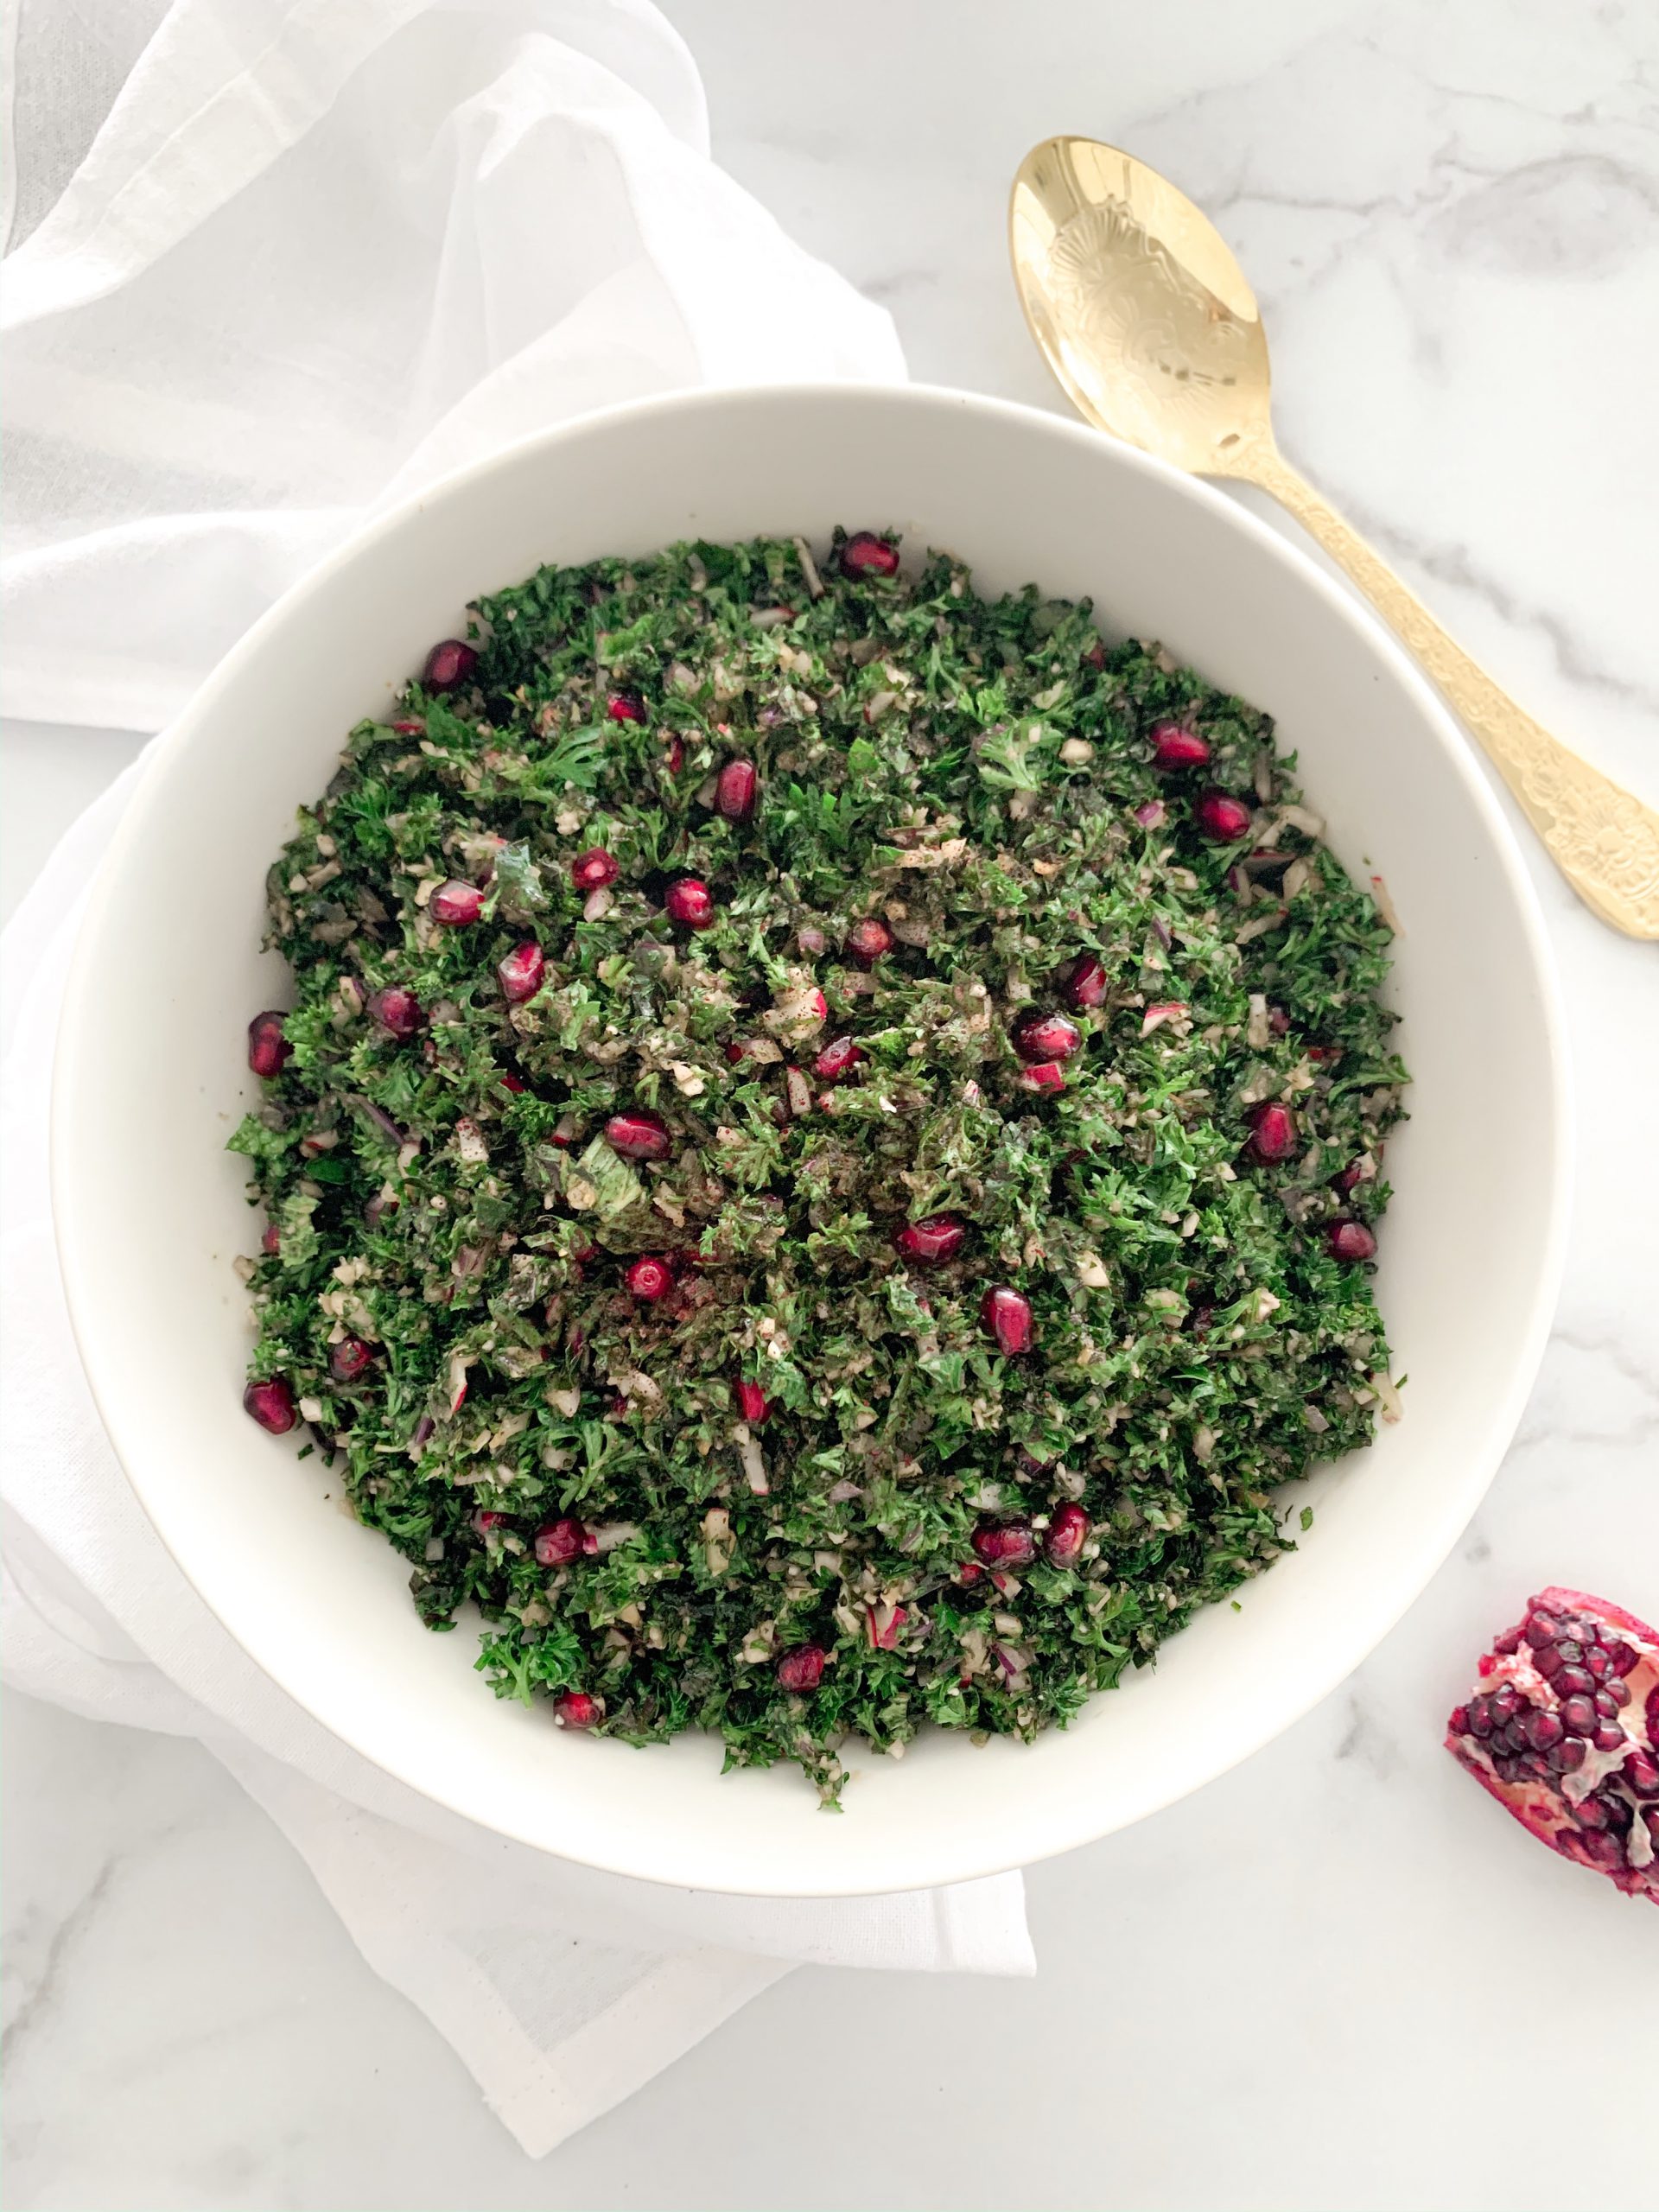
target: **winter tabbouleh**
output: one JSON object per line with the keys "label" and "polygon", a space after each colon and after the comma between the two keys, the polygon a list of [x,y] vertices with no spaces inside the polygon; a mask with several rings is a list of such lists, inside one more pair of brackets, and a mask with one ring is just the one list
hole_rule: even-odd
{"label": "winter tabbouleh", "polygon": [[1289,1548],[1277,1486],[1359,1445],[1396,1400],[1370,1284],[1382,1146],[1405,1081],[1380,997],[1389,931],[1328,850],[1274,752],[1268,720],[1147,646],[1104,645],[1085,607],[1024,594],[988,603],[949,556],[901,572],[894,542],[861,532],[816,561],[801,541],[693,546],[540,574],[478,606],[473,642],[440,645],[387,722],[363,722],[270,879],[271,937],[292,968],[294,1006],[250,1027],[264,1101],[235,1135],[266,1210],[248,1411],[276,1433],[303,1421],[341,1474],[355,1512],[411,1560],[415,1603],[435,1629],[470,1601],[490,1624],[479,1663],[500,1694],[548,1697],[558,1722],[645,1745],[694,1726],[720,1732],[732,1764],[796,1760],[833,1802],[849,1738],[896,1755],[925,1723],[1029,1738],[1153,1656],[1162,1640]]}

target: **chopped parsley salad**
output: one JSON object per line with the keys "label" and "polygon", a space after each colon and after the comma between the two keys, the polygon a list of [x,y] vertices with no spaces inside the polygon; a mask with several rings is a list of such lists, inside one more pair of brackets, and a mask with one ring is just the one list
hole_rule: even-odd
{"label": "chopped parsley salad", "polygon": [[547,569],[478,604],[470,641],[444,640],[384,721],[363,721],[269,878],[270,939],[293,970],[292,1007],[250,1025],[263,1102],[235,1134],[268,1224],[249,1279],[259,1329],[244,1403],[268,1431],[305,1427],[339,1471],[355,1513],[406,1556],[421,1617],[443,1630],[470,1604],[487,1624],[479,1664],[499,1694],[545,1700],[551,1721],[644,1745],[693,1727],[721,1735],[729,1765],[794,1761],[835,1804],[849,1738],[896,1757],[925,1725],[1030,1738],[1154,1657],[1163,1639],[1289,1549],[1277,1487],[1364,1443],[1399,1405],[1371,1285],[1384,1146],[1406,1081],[1382,1001],[1389,929],[1325,846],[1261,714],[1147,645],[1107,644],[1082,606],[1022,593],[988,601],[944,554],[903,569],[892,538],[838,533],[821,562],[801,539],[684,544],[649,558]]}

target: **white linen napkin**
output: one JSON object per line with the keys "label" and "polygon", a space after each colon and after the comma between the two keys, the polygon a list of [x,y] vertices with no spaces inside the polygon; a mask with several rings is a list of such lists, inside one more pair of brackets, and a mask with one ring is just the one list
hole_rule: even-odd
{"label": "white linen napkin", "polygon": [[[800,251],[709,161],[701,83],[677,36],[644,0],[35,0],[8,12],[7,235],[0,321],[9,334],[5,709],[41,720],[159,727],[253,616],[365,512],[524,430],[600,403],[688,383],[905,372],[888,320]],[[797,1961],[1022,1974],[1034,1970],[1019,1875],[898,1897],[788,1903],[696,1895],[589,1872],[491,1836],[387,1778],[331,1737],[254,1668],[184,1581],[139,1509],[99,1424],[67,1325],[46,1194],[47,1109],[55,1023],[83,893],[143,763],[89,809],[50,861],[0,948],[5,1208],[0,1222],[0,1335],[7,1434],[0,1480],[5,1677],[83,1714],[200,1738],[279,1822],[374,1968],[427,2013],[526,2151],[538,2156],[635,2088]]]}

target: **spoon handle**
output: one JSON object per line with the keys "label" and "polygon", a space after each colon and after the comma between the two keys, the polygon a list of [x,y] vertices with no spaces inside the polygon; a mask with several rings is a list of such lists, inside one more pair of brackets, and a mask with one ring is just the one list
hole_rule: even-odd
{"label": "spoon handle", "polygon": [[1570,886],[1601,919],[1633,938],[1659,940],[1659,814],[1586,763],[1522,711],[1449,635],[1369,544],[1270,446],[1255,450],[1238,472],[1276,498],[1342,568],[1408,648],[1486,752]]}

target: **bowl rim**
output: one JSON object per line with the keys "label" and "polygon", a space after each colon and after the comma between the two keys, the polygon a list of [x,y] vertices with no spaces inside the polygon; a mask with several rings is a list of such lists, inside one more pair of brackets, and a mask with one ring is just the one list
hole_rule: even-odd
{"label": "bowl rim", "polygon": [[[213,1589],[202,1586],[179,1554],[143,1477],[143,1421],[133,1421],[100,1382],[98,1327],[90,1287],[94,1260],[91,1223],[81,1222],[67,1125],[80,1074],[95,1069],[93,948],[107,926],[129,855],[142,841],[174,760],[188,753],[245,664],[258,658],[294,613],[423,512],[557,447],[639,422],[750,406],[818,403],[906,408],[1014,423],[1140,474],[1242,537],[1255,557],[1279,564],[1319,599],[1401,684],[1472,803],[1511,897],[1535,993],[1540,1040],[1548,1069],[1551,1147],[1541,1261],[1504,1393],[1489,1414],[1489,1465],[1479,1489],[1423,1549],[1422,1571],[1360,1650],[1337,1649],[1307,1670],[1302,1692],[1256,1728],[1241,1730],[1231,1754],[1195,1779],[1162,1789],[1128,1819],[1103,1832],[1089,1816],[1050,1834],[1033,1857],[962,1852],[948,1871],[916,1875],[896,1887],[912,1891],[1007,1872],[1081,1847],[1179,1802],[1250,1758],[1321,1703],[1371,1655],[1425,1591],[1467,1527],[1513,1440],[1552,1326],[1564,1272],[1573,1189],[1573,1109],[1560,978],[1537,893],[1510,823],[1451,713],[1413,659],[1364,601],[1289,538],[1215,486],[1072,417],[1035,405],[942,385],[800,380],[764,385],[696,387],[583,412],[463,463],[365,523],[286,588],[230,648],[143,756],[143,769],[90,884],[69,963],[54,1053],[49,1119],[49,1190],[54,1237],[71,1328],[98,1414],[124,1473],[162,1545],[205,1605],[261,1673],[323,1728],[382,1774],[461,1819],[556,1859],[678,1890],[685,1885],[659,1869],[554,1846],[537,1832],[440,1796],[429,1777],[391,1763],[341,1715],[321,1713],[271,1660],[251,1651]],[[845,1884],[699,1884],[709,1892],[773,1897],[871,1896],[895,1891],[851,1872]]]}

